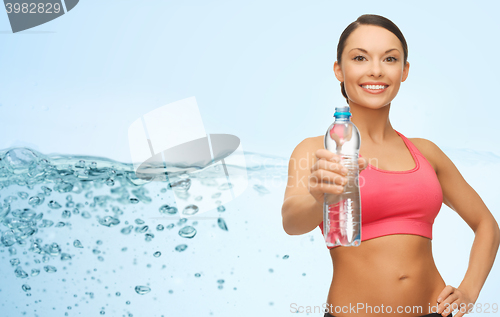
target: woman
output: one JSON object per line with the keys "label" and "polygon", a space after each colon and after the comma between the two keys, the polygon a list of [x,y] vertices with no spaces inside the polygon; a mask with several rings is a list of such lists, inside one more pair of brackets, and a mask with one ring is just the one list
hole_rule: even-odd
{"label": "woman", "polygon": [[[358,128],[362,139],[359,163],[360,175],[365,184],[360,187],[363,208],[361,245],[356,247],[335,247],[330,249],[334,270],[325,316],[453,316],[452,311],[457,310],[454,317],[460,317],[471,311],[494,261],[500,242],[500,229],[494,218],[479,196],[466,182],[450,159],[431,141],[420,138],[408,139],[392,127],[389,118],[391,103],[398,93],[401,83],[407,79],[409,67],[406,41],[397,26],[387,19],[376,15],[363,15],[347,27],[340,37],[334,71],[352,113],[352,121]],[[324,193],[338,195],[343,191],[346,180],[338,156],[324,148],[323,135],[305,139],[292,152],[289,167],[289,175],[282,212],[284,230],[291,235],[300,235],[322,226]],[[462,282],[458,287],[445,284],[434,263],[431,244],[432,224],[443,202],[461,216],[475,233],[468,269]],[[381,204],[376,202],[378,196],[395,208],[381,208]],[[385,186],[390,182],[400,184],[392,189]],[[395,200],[396,196],[405,199],[404,204]]]}

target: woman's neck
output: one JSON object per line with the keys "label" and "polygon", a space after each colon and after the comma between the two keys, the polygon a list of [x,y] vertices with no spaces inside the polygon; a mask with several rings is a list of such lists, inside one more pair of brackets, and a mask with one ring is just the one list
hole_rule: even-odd
{"label": "woman's neck", "polygon": [[358,105],[351,102],[350,105],[350,111],[352,115],[351,120],[356,126],[362,136],[362,138],[371,143],[380,144],[394,133],[394,129],[393,129],[389,119],[390,104],[381,108],[375,109],[371,109],[367,107]]}

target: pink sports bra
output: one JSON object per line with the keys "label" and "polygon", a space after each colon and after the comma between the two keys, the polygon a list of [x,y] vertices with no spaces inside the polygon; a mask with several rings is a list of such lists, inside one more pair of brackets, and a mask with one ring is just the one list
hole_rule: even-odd
{"label": "pink sports bra", "polygon": [[[369,164],[359,175],[362,216],[361,217],[361,241],[394,234],[407,234],[418,235],[432,239],[432,226],[436,217],[440,210],[443,201],[442,190],[436,174],[432,166],[410,140],[397,131],[396,131],[405,143],[411,154],[416,165],[413,169],[405,171],[389,171],[379,169]],[[323,234],[323,221],[319,226]]]}

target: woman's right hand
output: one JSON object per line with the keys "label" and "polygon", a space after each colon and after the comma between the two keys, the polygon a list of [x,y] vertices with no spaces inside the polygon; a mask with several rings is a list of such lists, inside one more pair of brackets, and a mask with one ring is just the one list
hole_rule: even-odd
{"label": "woman's right hand", "polygon": [[[315,164],[311,168],[311,173],[308,182],[308,189],[310,193],[319,203],[324,204],[324,194],[327,193],[333,195],[330,198],[336,202],[337,198],[344,190],[345,186],[347,183],[347,170],[341,163],[340,157],[336,154],[325,149],[318,149],[315,153],[317,159]],[[366,168],[367,164],[366,160],[362,157],[358,159],[359,172]],[[328,203],[335,203],[331,201]]]}

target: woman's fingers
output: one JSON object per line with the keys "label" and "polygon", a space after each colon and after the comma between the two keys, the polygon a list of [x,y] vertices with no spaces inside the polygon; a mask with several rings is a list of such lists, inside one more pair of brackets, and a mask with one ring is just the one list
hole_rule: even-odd
{"label": "woman's fingers", "polygon": [[437,301],[439,304],[437,313],[441,314],[445,310],[459,297],[455,294],[454,293],[455,289],[452,285],[447,285],[442,291],[439,295]]}
{"label": "woman's fingers", "polygon": [[[311,180],[309,182],[309,191],[312,192],[321,193],[338,194],[342,193],[344,190],[344,186],[333,183],[328,183],[319,181]],[[314,176],[309,177],[313,179]]]}
{"label": "woman's fingers", "polygon": [[[325,165],[329,169],[336,172],[340,174],[342,166],[340,156],[332,152],[325,149],[318,149],[315,154],[317,158],[317,163],[322,162],[320,166],[316,164],[311,168],[311,173],[319,168],[325,168]],[[368,167],[368,161],[363,157],[358,157],[358,167],[360,172]],[[324,164],[324,162],[332,162],[336,164]],[[347,175],[347,170],[346,172],[344,175]]]}
{"label": "woman's fingers", "polygon": [[329,171],[325,169],[320,168],[311,173],[310,178],[310,180],[315,182],[318,183],[323,183],[340,185],[344,186],[347,182],[347,178],[344,176],[340,175],[337,173]]}
{"label": "woman's fingers", "polygon": [[311,167],[311,173],[312,173],[318,170],[322,169],[336,173],[343,176],[347,175],[347,170],[341,163],[331,162],[324,159],[322,159],[318,161]]}
{"label": "woman's fingers", "polygon": [[328,150],[324,149],[318,149],[315,153],[316,156],[318,160],[323,159],[334,162],[340,162],[340,156]]}

